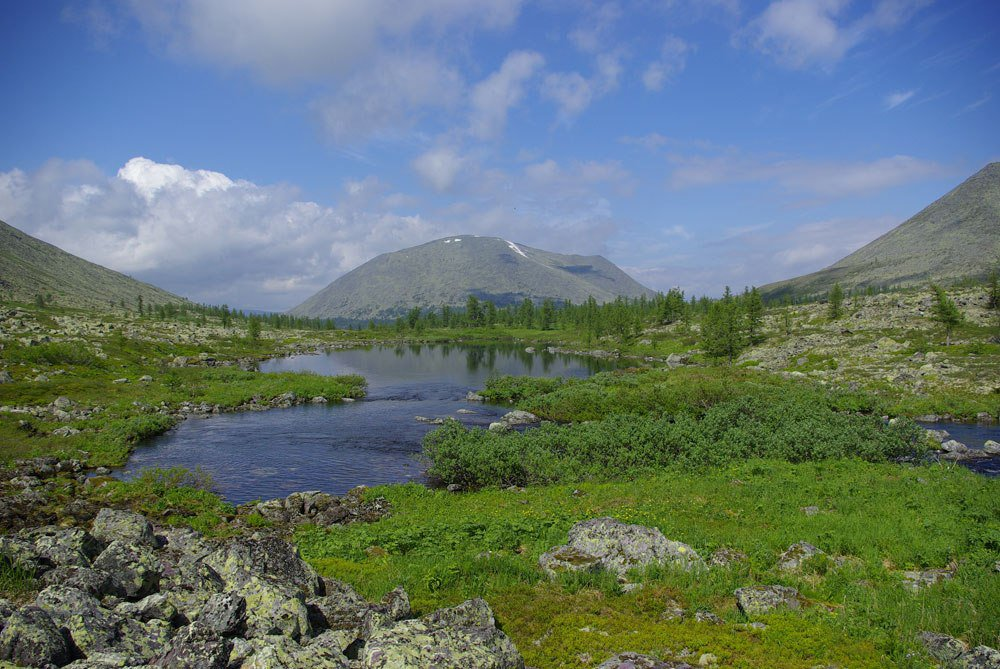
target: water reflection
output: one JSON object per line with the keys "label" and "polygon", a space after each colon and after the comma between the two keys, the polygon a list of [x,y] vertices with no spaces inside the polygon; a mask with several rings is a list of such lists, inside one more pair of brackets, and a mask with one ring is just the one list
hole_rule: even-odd
{"label": "water reflection", "polygon": [[403,344],[360,348],[278,359],[262,363],[261,371],[309,371],[325,375],[360,374],[368,380],[368,397],[355,403],[298,406],[288,409],[223,415],[204,420],[188,420],[172,431],[138,447],[121,475],[126,477],[147,467],[200,466],[212,476],[220,493],[233,503],[288,495],[294,491],[311,489],[340,494],[359,484],[371,485],[421,479],[423,465],[416,459],[424,435],[435,426],[417,422],[415,416],[457,419],[468,425],[486,426],[510,408],[465,402],[466,392],[482,388],[489,375],[501,374],[582,377],[618,366],[616,362],[548,352],[528,353],[519,345],[473,346]]}

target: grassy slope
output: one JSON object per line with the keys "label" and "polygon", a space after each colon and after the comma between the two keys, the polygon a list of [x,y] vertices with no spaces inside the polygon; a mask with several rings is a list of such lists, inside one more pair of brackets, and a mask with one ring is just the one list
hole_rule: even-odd
{"label": "grassy slope", "polygon": [[86,307],[106,310],[110,303],[119,304],[122,299],[130,307],[134,307],[140,295],[147,304],[181,303],[183,298],[65,252],[0,221],[0,290],[6,299],[29,302],[37,295],[51,294],[55,303],[65,306]]}
{"label": "grassy slope", "polygon": [[761,291],[766,298],[779,299],[787,295],[824,295],[837,281],[845,288],[867,287],[910,286],[924,284],[930,280],[949,283],[968,276],[985,275],[995,264],[1000,251],[1000,187],[1000,163],[991,163],[951,191],[894,229],[846,257],[818,272],[764,286]]}

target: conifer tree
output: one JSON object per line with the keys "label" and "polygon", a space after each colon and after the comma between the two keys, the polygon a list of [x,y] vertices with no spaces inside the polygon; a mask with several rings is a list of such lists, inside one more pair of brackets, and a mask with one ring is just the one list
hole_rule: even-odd
{"label": "conifer tree", "polygon": [[935,294],[934,303],[932,307],[932,319],[944,326],[946,334],[946,346],[950,346],[950,339],[952,331],[958,324],[962,322],[962,315],[953,300],[949,298],[943,289],[936,285],[932,284],[931,289]]}
{"label": "conifer tree", "polygon": [[842,316],[843,312],[843,307],[844,293],[842,288],[839,283],[835,283],[828,296],[828,313],[830,320],[836,320]]}

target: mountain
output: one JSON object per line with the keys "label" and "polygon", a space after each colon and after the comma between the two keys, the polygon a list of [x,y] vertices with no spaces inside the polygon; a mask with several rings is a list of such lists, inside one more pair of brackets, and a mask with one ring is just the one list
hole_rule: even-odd
{"label": "mountain", "polygon": [[6,299],[24,302],[32,302],[36,295],[52,295],[54,303],[74,307],[108,307],[111,302],[118,304],[123,300],[132,309],[140,295],[146,304],[180,303],[186,300],[168,292],[70,254],[0,221],[0,294]]}
{"label": "mountain", "polygon": [[583,302],[591,295],[600,302],[613,301],[617,296],[636,297],[654,294],[602,256],[565,255],[537,249],[498,238],[461,235],[378,256],[341,277],[290,311],[291,315],[362,320],[396,318],[414,307],[464,307],[470,294],[502,306],[530,299],[536,302],[547,298]]}
{"label": "mountain", "polygon": [[817,272],[763,286],[760,290],[765,298],[772,299],[795,295],[804,296],[825,294],[836,282],[845,288],[902,287],[926,284],[930,282],[952,283],[960,279],[981,277],[1000,264],[1000,163],[991,163],[948,193],[894,229],[830,266]]}

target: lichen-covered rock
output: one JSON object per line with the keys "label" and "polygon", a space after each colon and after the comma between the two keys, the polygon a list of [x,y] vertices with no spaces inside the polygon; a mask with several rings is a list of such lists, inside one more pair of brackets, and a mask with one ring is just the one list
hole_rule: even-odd
{"label": "lichen-covered rock", "polygon": [[397,586],[396,588],[385,595],[381,601],[381,606],[390,619],[396,621],[405,619],[410,617],[411,613],[411,608],[408,596],[402,586]]}
{"label": "lichen-covered rock", "polygon": [[0,558],[4,559],[9,563],[35,576],[40,576],[46,571],[52,568],[52,564],[39,553],[32,541],[21,537],[13,536],[0,536]]}
{"label": "lichen-covered rock", "polygon": [[228,666],[232,642],[221,637],[196,621],[178,631],[165,650],[152,664],[165,669],[224,669]]}
{"label": "lichen-covered rock", "polygon": [[70,635],[74,645],[85,654],[95,652],[115,650],[120,638],[120,626],[124,619],[102,607],[97,599],[78,589],[60,585],[46,587],[35,600],[37,606],[42,609]]}
{"label": "lichen-covered rock", "polygon": [[959,666],[959,659],[969,651],[969,645],[961,640],[948,635],[931,632],[924,632],[920,634],[920,639],[929,655],[946,666]]}
{"label": "lichen-covered rock", "polygon": [[736,564],[742,563],[748,561],[748,556],[743,552],[730,548],[722,547],[713,552],[709,559],[708,563],[710,567],[730,567]]}
{"label": "lichen-covered rock", "polygon": [[257,637],[278,634],[298,639],[311,633],[309,614],[302,591],[293,584],[261,577],[253,576],[236,590],[246,601],[246,624],[248,637]]}
{"label": "lichen-covered rock", "polygon": [[164,564],[160,582],[160,590],[164,592],[181,615],[190,620],[196,619],[211,596],[224,591],[225,585],[217,573],[202,561],[189,556],[182,556],[178,559]]}
{"label": "lichen-covered rock", "polygon": [[322,594],[322,581],[313,569],[300,558],[297,548],[292,544],[273,537],[264,538],[241,538],[232,540],[205,557],[205,562],[215,570],[226,584],[228,590],[238,589],[252,579],[263,576],[275,578],[285,584],[295,585],[306,597]]}
{"label": "lichen-covered rock", "polygon": [[742,587],[735,591],[738,607],[747,616],[755,616],[778,609],[799,609],[801,605],[799,599],[799,594],[797,590],[791,587],[776,585]]}
{"label": "lichen-covered rock", "polygon": [[1000,650],[981,645],[974,648],[963,656],[964,669],[1000,669]]}
{"label": "lichen-covered rock", "polygon": [[91,533],[96,538],[106,544],[116,541],[128,544],[149,546],[155,548],[157,544],[151,523],[142,515],[131,512],[107,508],[102,508],[94,520]]}
{"label": "lichen-covered rock", "polygon": [[523,660],[509,638],[496,628],[492,612],[483,600],[471,600],[451,609],[444,609],[420,619],[400,621],[390,626],[375,629],[362,650],[359,658],[362,669],[404,669],[424,667],[435,667],[439,669],[524,669]]}
{"label": "lichen-covered rock", "polygon": [[222,637],[229,637],[238,635],[245,629],[247,620],[247,604],[245,598],[234,593],[213,594],[207,602],[198,619],[199,622]]}
{"label": "lichen-covered rock", "polygon": [[825,555],[825,552],[809,543],[804,541],[792,544],[787,550],[780,555],[778,563],[779,569],[783,571],[796,571],[800,570],[806,561],[817,556]]}
{"label": "lichen-covered rock", "polygon": [[115,612],[121,616],[144,622],[148,622],[152,620],[159,620],[171,622],[177,618],[178,611],[175,605],[165,593],[154,593],[137,602],[123,602],[115,608]]}
{"label": "lichen-covered rock", "polygon": [[623,577],[631,569],[657,565],[669,565],[688,570],[705,567],[704,562],[691,546],[667,539],[658,529],[639,525],[629,525],[612,518],[598,518],[577,523],[569,531],[569,540],[565,547],[558,547],[544,554],[538,562],[550,574],[566,571],[590,570],[599,567]]}
{"label": "lichen-covered rock", "polygon": [[146,662],[141,658],[132,656],[126,653],[111,652],[103,653],[93,653],[85,659],[76,660],[68,665],[63,669],[130,669],[136,667],[146,666]]}
{"label": "lichen-covered rock", "polygon": [[47,526],[39,528],[23,531],[21,536],[33,542],[36,552],[54,566],[67,566],[90,567],[92,562],[105,547],[89,533],[79,528],[60,528],[52,526]]}
{"label": "lichen-covered rock", "polygon": [[155,592],[158,588],[163,567],[153,551],[145,545],[128,544],[121,541],[112,541],[94,562],[95,568],[102,570],[111,575],[112,587],[112,594],[132,600],[140,599]]}
{"label": "lichen-covered rock", "polygon": [[311,623],[315,629],[346,630],[359,630],[366,614],[373,606],[360,595],[348,584],[333,579],[323,578],[325,596],[313,598],[308,601],[308,605]]}
{"label": "lichen-covered rock", "polygon": [[340,652],[327,646],[310,644],[302,646],[284,636],[270,636],[250,641],[253,653],[242,662],[241,669],[297,669],[307,667],[311,669],[347,669],[349,665],[348,659]]}
{"label": "lichen-covered rock", "polygon": [[50,616],[40,608],[33,606],[26,606],[13,613],[0,633],[0,659],[7,660],[22,666],[33,666],[38,667],[52,665],[60,666],[69,662],[71,650],[65,638]]}
{"label": "lichen-covered rock", "polygon": [[61,566],[45,572],[39,579],[43,586],[64,585],[76,588],[83,591],[92,596],[99,597],[109,590],[111,582],[111,576],[105,572],[83,567]]}
{"label": "lichen-covered rock", "polygon": [[691,665],[681,662],[670,662],[662,661],[650,656],[630,652],[626,652],[614,656],[599,665],[597,669],[694,669]]}
{"label": "lichen-covered rock", "polygon": [[920,571],[904,571],[902,575],[904,587],[914,592],[918,591],[922,588],[930,587],[942,581],[951,579],[954,575],[953,569],[947,568],[942,568],[940,569],[932,569]]}

